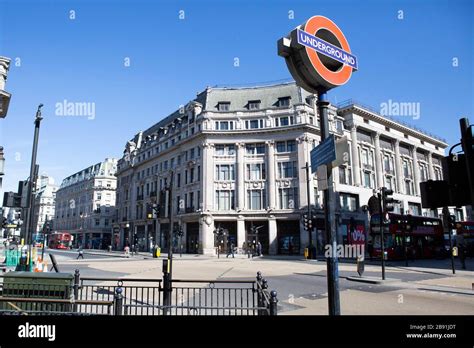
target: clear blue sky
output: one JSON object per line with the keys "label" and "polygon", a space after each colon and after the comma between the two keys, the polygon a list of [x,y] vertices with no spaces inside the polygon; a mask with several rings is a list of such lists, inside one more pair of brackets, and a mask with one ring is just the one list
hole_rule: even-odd
{"label": "clear blue sky", "polygon": [[[261,0],[239,1],[131,1],[93,0],[42,1],[0,0],[0,54],[13,58],[6,89],[13,94],[7,119],[0,120],[0,144],[5,147],[7,162],[3,190],[16,190],[17,181],[28,177],[31,152],[34,116],[38,103],[44,104],[38,161],[41,173],[46,172],[59,183],[66,176],[107,157],[121,157],[126,141],[138,131],[146,129],[192,98],[208,85],[244,84],[290,78],[284,60],[276,54],[276,41],[313,14],[325,15],[337,23],[349,40],[352,51],[359,58],[359,70],[346,85],[329,93],[332,103],[352,98],[377,108],[388,100],[421,103],[421,117],[417,120],[405,119],[413,124],[446,138],[451,145],[459,139],[458,117],[467,115],[474,122],[473,52],[474,22],[472,1],[299,1],[293,0],[279,1]],[[93,121],[83,117],[60,117],[55,115],[55,103],[65,100],[77,102],[92,102],[96,104],[96,116]],[[126,56],[130,58],[131,67],[123,67]],[[75,10],[76,20],[69,20],[70,10]],[[239,57],[241,67],[234,67],[234,57]],[[451,66],[454,56],[459,60],[459,67]],[[179,20],[179,10],[184,10],[185,20]],[[21,66],[15,66],[15,58],[21,58]],[[295,19],[289,19],[289,11],[294,11]],[[398,19],[399,10],[403,11],[403,20]]]}

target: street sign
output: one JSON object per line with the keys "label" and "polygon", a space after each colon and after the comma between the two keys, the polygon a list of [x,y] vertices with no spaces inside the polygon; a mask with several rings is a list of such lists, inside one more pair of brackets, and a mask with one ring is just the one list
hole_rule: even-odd
{"label": "street sign", "polygon": [[350,79],[352,72],[358,70],[358,64],[357,57],[352,54],[349,44],[343,33],[337,25],[329,19],[323,16],[313,16],[295,29],[288,36],[281,38],[278,42],[278,55],[284,57],[289,70],[298,85],[311,93],[317,93],[326,92],[331,89],[345,84]]}
{"label": "street sign", "polygon": [[337,167],[343,164],[348,162],[349,158],[349,145],[348,140],[346,136],[345,136],[340,139],[336,140],[336,160],[332,162],[332,168]]}
{"label": "street sign", "polygon": [[361,278],[364,272],[364,259],[362,258],[358,258],[357,261],[357,271],[360,277],[361,275]]}
{"label": "street sign", "polygon": [[317,184],[318,190],[324,190],[328,189],[327,171],[327,167],[326,165],[322,165],[318,167],[317,172]]}
{"label": "street sign", "polygon": [[328,164],[332,162],[336,159],[336,151],[335,140],[334,135],[331,135],[313,149],[310,154],[311,162],[311,170],[313,174],[321,164]]}

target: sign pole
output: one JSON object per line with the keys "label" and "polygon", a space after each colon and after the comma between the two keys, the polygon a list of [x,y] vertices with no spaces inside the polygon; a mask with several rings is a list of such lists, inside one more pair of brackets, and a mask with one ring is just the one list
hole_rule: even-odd
{"label": "sign pole", "polygon": [[[324,192],[324,203],[325,225],[327,243],[334,248],[337,244],[337,233],[334,212],[334,198],[332,178],[332,165],[327,165],[327,188]],[[327,271],[329,315],[340,315],[339,279],[338,270],[338,261],[336,251],[334,249],[331,257],[327,258]],[[321,92],[318,96],[317,104],[320,117],[320,122],[321,136],[322,140],[326,139],[330,136],[329,132],[328,109],[329,103],[326,92]]]}
{"label": "sign pole", "polygon": [[442,210],[443,218],[444,232],[446,232],[447,231],[449,235],[450,251],[451,264],[452,268],[452,273],[455,274],[455,268],[453,251],[452,230],[449,221],[449,216],[450,214],[449,209],[446,205]]}

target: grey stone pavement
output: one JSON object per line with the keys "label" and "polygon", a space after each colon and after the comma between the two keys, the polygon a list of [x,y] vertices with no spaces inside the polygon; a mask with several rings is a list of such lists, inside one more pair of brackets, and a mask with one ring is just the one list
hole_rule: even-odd
{"label": "grey stone pavement", "polygon": [[[452,275],[450,260],[415,260],[406,267],[404,262],[387,261],[386,274],[388,281],[374,284],[365,282],[348,280],[347,278],[358,279],[355,263],[350,260],[344,260],[339,262],[339,283],[342,314],[351,315],[393,314],[402,315],[432,314],[437,315],[449,314],[470,315],[474,314],[474,259],[467,259],[467,270],[460,270],[460,263],[456,259],[456,274]],[[278,292],[279,306],[279,313],[283,315],[324,315],[328,313],[326,266],[325,260],[305,260],[300,256],[267,256],[249,259],[246,255],[237,255],[233,258],[185,254],[174,254],[173,265],[173,279],[200,279],[205,280],[228,279],[254,279],[258,270],[268,280],[269,288]],[[153,258],[151,253],[140,253],[136,256],[126,258],[123,252],[112,252],[93,250],[85,250],[83,259],[76,260],[77,250],[69,251],[47,250],[55,255],[61,272],[72,272],[76,269],[80,270],[82,276],[97,277],[127,277],[157,279],[162,279],[162,260],[168,256],[163,253],[160,258]],[[376,262],[366,261],[364,278],[380,280],[381,276],[381,266]]]}

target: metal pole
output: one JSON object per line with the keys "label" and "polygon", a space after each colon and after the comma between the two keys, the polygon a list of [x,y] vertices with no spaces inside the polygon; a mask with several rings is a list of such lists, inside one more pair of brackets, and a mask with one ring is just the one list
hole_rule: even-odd
{"label": "metal pole", "polygon": [[[306,162],[305,168],[306,172],[307,190],[307,196],[308,216],[308,221],[312,223],[312,216],[310,200],[311,195],[310,188],[310,167],[308,162]],[[310,260],[311,259],[313,259],[312,250],[312,227],[308,229],[309,235],[309,249],[308,251]]]}
{"label": "metal pole", "polygon": [[[332,168],[330,163],[327,167],[327,184],[328,188],[324,191],[324,202],[325,224],[327,242],[334,248],[337,242],[337,236],[334,212],[334,199],[332,177]],[[336,252],[333,249],[333,255],[327,259],[328,295],[329,315],[340,315],[339,279],[338,270],[338,261]],[[329,101],[327,101],[327,96],[325,92],[319,94],[317,104],[320,117],[320,125],[322,141],[330,136],[329,131],[328,111]]]}
{"label": "metal pole", "polygon": [[[169,273],[170,289],[171,291],[172,274],[172,270],[173,248],[173,226],[174,222],[173,215],[174,215],[172,201],[173,203],[172,192],[173,188],[174,172],[173,170],[170,170],[170,181],[168,189],[169,191],[169,215],[170,221],[169,236],[168,259],[170,264],[169,266],[170,271]],[[168,207],[165,208],[168,209]]]}
{"label": "metal pole", "polygon": [[28,197],[27,208],[27,212],[25,228],[25,244],[28,245],[30,241],[30,230],[33,218],[32,219],[34,202],[33,195],[33,186],[36,182],[36,164],[37,150],[39,135],[40,123],[42,119],[41,112],[41,108],[44,106],[41,103],[38,107],[34,124],[35,124],[33,144],[31,161],[30,168],[30,173],[27,196]]}
{"label": "metal pole", "polygon": [[466,160],[466,168],[468,176],[468,181],[470,189],[471,197],[471,206],[474,207],[474,184],[472,181],[472,176],[474,173],[471,172],[471,168],[470,164],[473,159],[470,156],[474,149],[468,149],[468,143],[465,138],[473,136],[467,133],[469,126],[469,119],[467,118],[460,119],[461,137],[462,147],[464,151]]}
{"label": "metal pole", "polygon": [[378,194],[379,204],[380,217],[379,215],[380,223],[380,229],[381,243],[380,241],[381,249],[381,255],[382,275],[382,280],[385,280],[385,269],[384,240],[384,224],[383,217],[384,219],[383,212],[382,196],[379,192]]}

